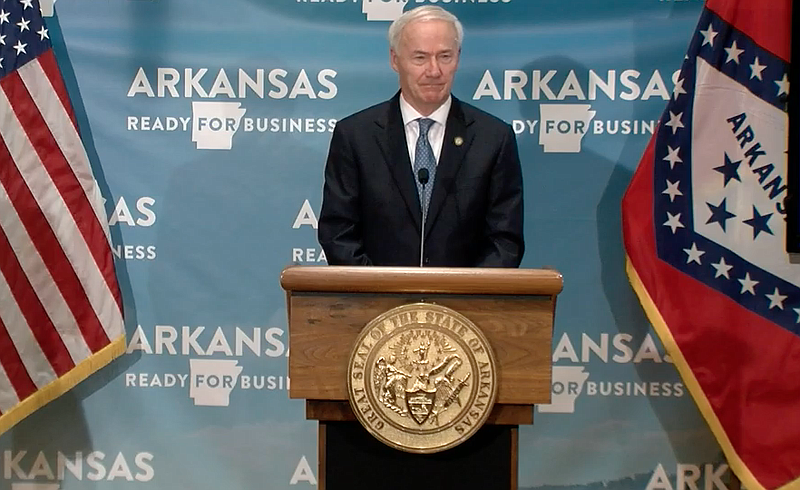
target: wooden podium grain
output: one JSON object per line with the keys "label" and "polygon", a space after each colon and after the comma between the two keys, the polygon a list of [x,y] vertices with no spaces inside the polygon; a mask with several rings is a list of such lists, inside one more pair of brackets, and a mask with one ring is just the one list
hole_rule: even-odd
{"label": "wooden podium grain", "polygon": [[[410,487],[395,474],[400,468],[412,478],[416,464],[430,475],[432,467],[442,471],[442,481],[456,481],[446,473],[486,460],[478,441],[448,450],[457,456],[416,455],[372,445],[372,441],[356,433],[360,428],[348,402],[346,374],[351,349],[360,331],[368,322],[389,309],[409,303],[428,302],[448,307],[462,314],[480,328],[493,348],[497,363],[498,393],[494,408],[485,425],[487,435],[473,438],[486,444],[499,444],[501,461],[493,464],[501,480],[516,490],[518,424],[533,424],[533,405],[550,403],[552,333],[556,300],[563,283],[561,275],[554,270],[534,269],[351,267],[320,267],[290,266],[281,273],[281,284],[286,292],[289,329],[289,397],[306,399],[306,419],[319,420],[319,490],[335,490],[346,487],[347,473],[359,471],[359,457],[372,466],[386,462],[391,479],[380,482],[381,489]],[[339,467],[351,460],[342,457],[341,451],[353,451],[352,468],[330,468],[332,435],[337,437],[335,458]],[[479,481],[481,476],[459,474],[465,482]],[[371,488],[361,475],[353,474],[350,478],[359,478],[360,488]],[[370,460],[373,454],[383,452],[376,463]],[[372,446],[362,451],[355,444]],[[507,488],[505,484],[492,488]]]}

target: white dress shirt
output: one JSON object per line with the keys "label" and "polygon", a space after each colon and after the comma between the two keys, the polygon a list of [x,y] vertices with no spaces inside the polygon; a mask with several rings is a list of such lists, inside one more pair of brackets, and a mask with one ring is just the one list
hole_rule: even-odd
{"label": "white dress shirt", "polygon": [[410,160],[413,168],[417,140],[420,133],[418,119],[424,117],[435,120],[428,132],[428,138],[432,148],[437,165],[440,157],[443,145],[446,121],[448,116],[452,101],[452,97],[448,96],[447,100],[429,116],[423,116],[410,105],[405,99],[401,92],[400,99],[400,108],[404,126]]}

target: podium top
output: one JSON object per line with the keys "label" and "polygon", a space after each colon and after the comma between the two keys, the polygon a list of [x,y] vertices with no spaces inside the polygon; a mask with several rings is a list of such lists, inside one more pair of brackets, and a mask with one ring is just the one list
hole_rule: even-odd
{"label": "podium top", "polygon": [[562,290],[563,284],[562,274],[554,270],[544,269],[479,268],[398,267],[360,266],[289,266],[282,271],[280,283],[284,290],[294,292],[386,293],[464,294],[515,295],[556,295]]}

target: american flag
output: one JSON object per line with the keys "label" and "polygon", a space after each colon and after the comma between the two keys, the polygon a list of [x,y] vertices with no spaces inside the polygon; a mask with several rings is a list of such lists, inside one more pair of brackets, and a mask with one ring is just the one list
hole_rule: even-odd
{"label": "american flag", "polygon": [[108,227],[101,196],[78,132],[72,108],[37,0],[0,0],[0,434],[39,407],[67,391],[124,351],[124,331],[120,290],[116,281]]}
{"label": "american flag", "polygon": [[800,266],[791,264],[785,249],[785,206],[787,191],[787,101],[792,0],[708,0],[692,38],[669,104],[623,199],[623,228],[629,277],[652,323],[662,339],[736,475],[750,490],[800,487]]}

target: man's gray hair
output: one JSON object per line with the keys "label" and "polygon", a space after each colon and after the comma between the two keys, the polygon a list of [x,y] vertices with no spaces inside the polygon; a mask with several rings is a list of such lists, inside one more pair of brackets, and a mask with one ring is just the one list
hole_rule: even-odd
{"label": "man's gray hair", "polygon": [[405,12],[390,25],[388,32],[388,38],[391,48],[396,50],[405,27],[413,22],[437,20],[448,22],[453,26],[456,32],[456,40],[459,50],[462,44],[464,34],[462,24],[455,15],[440,7],[436,6],[427,5],[421,6]]}

